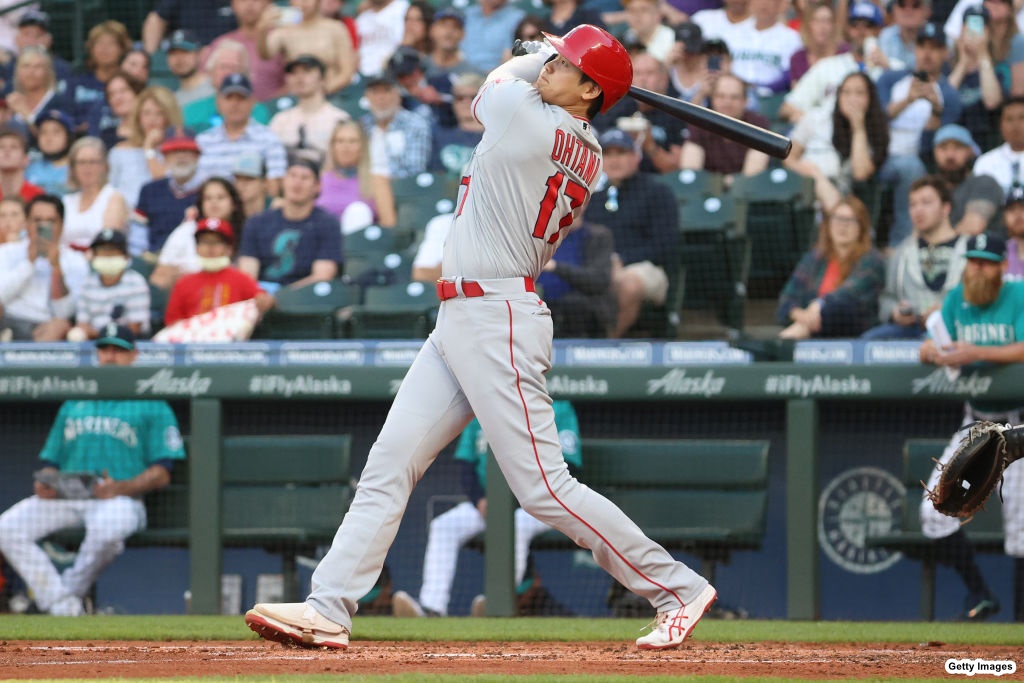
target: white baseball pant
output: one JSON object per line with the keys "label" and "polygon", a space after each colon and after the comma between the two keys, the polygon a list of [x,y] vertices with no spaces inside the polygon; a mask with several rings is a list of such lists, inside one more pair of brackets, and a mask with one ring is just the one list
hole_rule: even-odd
{"label": "white baseball pant", "polygon": [[[486,520],[472,502],[467,501],[459,504],[434,518],[430,523],[424,559],[423,579],[418,602],[422,607],[447,616],[451,590],[456,572],[458,555],[461,547],[486,528]],[[515,543],[514,549],[515,579],[517,585],[522,581],[525,573],[530,544],[535,537],[551,527],[528,515],[522,508],[517,508],[514,515]]]}
{"label": "white baseball pant", "polygon": [[708,582],[652,540],[614,504],[572,477],[562,456],[550,398],[546,391],[545,374],[550,368],[552,329],[550,311],[534,293],[524,292],[522,278],[478,281],[485,293],[483,297],[449,299],[441,304],[437,324],[404,378],[378,439],[371,449],[352,502],[331,547],[314,572],[308,603],[329,619],[350,629],[359,599],[373,587],[396,534],[412,490],[441,449],[462,431],[475,412],[504,476],[523,509],[538,520],[560,530],[580,546],[590,549],[599,565],[632,592],[648,599],[658,612],[676,608],[696,598]]}
{"label": "white baseball pant", "polygon": [[[124,550],[124,539],[146,526],[145,506],[141,500],[124,496],[99,500],[95,499],[79,500],[47,499],[32,496],[17,503],[0,516],[0,551],[22,578],[30,590],[39,609],[45,612],[59,602],[69,597],[84,597],[103,569]],[[85,535],[73,565],[60,574],[37,541],[56,531],[85,526]]]}

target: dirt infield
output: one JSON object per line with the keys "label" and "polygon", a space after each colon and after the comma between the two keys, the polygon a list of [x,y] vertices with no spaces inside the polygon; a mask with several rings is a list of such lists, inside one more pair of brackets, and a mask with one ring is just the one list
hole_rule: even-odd
{"label": "dirt infield", "polygon": [[527,675],[531,674],[704,675],[803,678],[879,678],[944,677],[946,659],[1011,660],[1024,667],[1024,647],[960,647],[942,643],[904,644],[718,643],[694,641],[679,649],[662,652],[642,652],[627,643],[472,642],[443,643],[355,641],[348,651],[307,650],[253,640],[228,642],[69,642],[7,641],[0,643],[0,678],[75,678],[301,674],[305,673],[378,675],[416,672],[443,675],[478,674]]}

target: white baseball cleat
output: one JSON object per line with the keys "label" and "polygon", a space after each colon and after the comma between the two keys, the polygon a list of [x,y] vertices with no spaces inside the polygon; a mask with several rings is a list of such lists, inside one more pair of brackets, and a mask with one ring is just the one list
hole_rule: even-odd
{"label": "white baseball cleat", "polygon": [[249,628],[265,639],[277,642],[308,647],[324,647],[342,649],[347,649],[349,641],[349,633],[348,629],[325,618],[311,606],[304,603],[258,603],[245,614],[245,621]]}
{"label": "white baseball cleat", "polygon": [[689,636],[699,621],[710,608],[717,598],[716,590],[709,584],[698,596],[695,600],[679,608],[658,613],[652,625],[653,629],[650,633],[637,639],[636,643],[639,649],[665,649],[677,647]]}

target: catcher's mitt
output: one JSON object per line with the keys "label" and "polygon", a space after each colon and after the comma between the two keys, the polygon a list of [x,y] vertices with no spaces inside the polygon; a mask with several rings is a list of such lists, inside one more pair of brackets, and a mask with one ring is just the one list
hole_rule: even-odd
{"label": "catcher's mitt", "polygon": [[1002,479],[1003,472],[1009,464],[1019,458],[1024,450],[1024,427],[1017,427],[986,421],[978,421],[968,426],[966,435],[962,439],[953,456],[941,469],[941,475],[935,488],[926,493],[937,511],[952,517],[969,518],[982,508],[995,487]]}

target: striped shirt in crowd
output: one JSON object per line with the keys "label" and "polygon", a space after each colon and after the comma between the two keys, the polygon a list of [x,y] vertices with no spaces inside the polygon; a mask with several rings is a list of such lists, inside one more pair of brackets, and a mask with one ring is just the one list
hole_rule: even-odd
{"label": "striped shirt in crowd", "polygon": [[[141,322],[143,334],[148,333],[150,329],[151,310],[149,285],[144,277],[136,271],[127,269],[118,282],[109,287],[102,284],[99,274],[91,272],[79,295],[76,308],[76,324],[89,324],[95,329],[101,329],[111,321],[126,325]],[[112,316],[115,312],[119,313],[116,319]]]}
{"label": "striped shirt in crowd", "polygon": [[265,125],[250,121],[240,137],[233,140],[228,138],[223,124],[202,132],[195,139],[201,151],[198,167],[198,175],[205,178],[216,176],[230,179],[237,159],[243,155],[258,155],[263,159],[267,179],[283,178],[287,167],[287,160],[285,148],[279,138]]}

